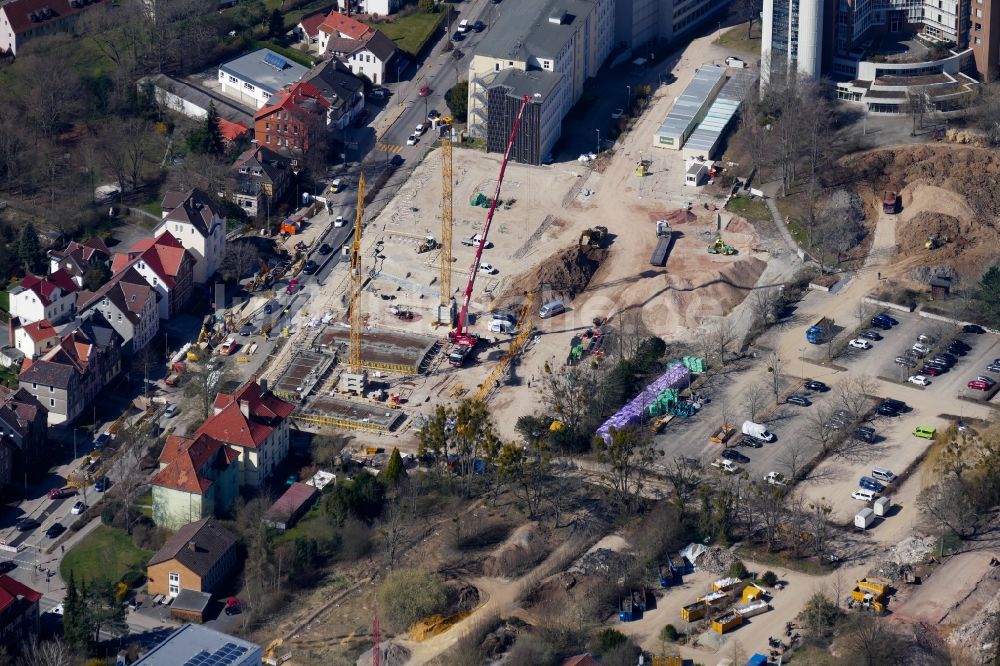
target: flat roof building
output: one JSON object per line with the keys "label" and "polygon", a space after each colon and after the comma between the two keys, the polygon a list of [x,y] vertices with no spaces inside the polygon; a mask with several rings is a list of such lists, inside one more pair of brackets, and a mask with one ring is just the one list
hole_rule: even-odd
{"label": "flat roof building", "polygon": [[692,80],[681,94],[654,135],[652,143],[656,147],[680,150],[697,126],[705,117],[710,106],[716,95],[726,80],[726,69],[716,65],[707,65],[697,69]]}
{"label": "flat roof building", "polygon": [[300,81],[309,69],[268,49],[259,49],[222,64],[218,70],[218,81],[223,93],[256,110],[264,106],[272,96],[284,88]]}
{"label": "flat roof building", "polygon": [[263,653],[261,646],[200,625],[186,624],[175,631],[163,641],[154,647],[136,662],[133,666],[258,666],[262,663]]}

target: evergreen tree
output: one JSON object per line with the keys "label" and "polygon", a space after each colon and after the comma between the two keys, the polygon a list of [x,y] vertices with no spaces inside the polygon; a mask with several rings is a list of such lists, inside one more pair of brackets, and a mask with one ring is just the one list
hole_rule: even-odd
{"label": "evergreen tree", "polygon": [[405,478],[407,474],[398,448],[393,448],[386,466],[382,473],[385,483],[390,486],[395,486]]}
{"label": "evergreen tree", "polygon": [[63,617],[64,639],[76,652],[85,653],[88,649],[90,642],[91,630],[88,610],[81,594],[76,585],[74,575],[71,570],[63,603],[64,611]]}
{"label": "evergreen tree", "polygon": [[1000,325],[1000,268],[993,266],[985,273],[981,279],[979,287],[978,299],[982,307],[982,312],[985,316],[988,324],[992,326],[996,326]]}
{"label": "evergreen tree", "polygon": [[26,271],[30,272],[37,271],[42,255],[39,238],[36,229],[30,223],[23,227],[18,240],[17,247],[17,251],[18,259]]}
{"label": "evergreen tree", "polygon": [[281,36],[284,32],[284,18],[281,12],[277,7],[271,13],[268,20],[268,31],[271,37]]}
{"label": "evergreen tree", "polygon": [[224,144],[219,122],[219,116],[214,103],[210,103],[207,114],[205,124],[205,129],[207,141],[206,145],[210,154],[218,155],[224,153]]}
{"label": "evergreen tree", "polygon": [[108,281],[111,276],[111,272],[107,265],[102,262],[98,262],[87,270],[83,277],[84,287],[91,291],[96,291]]}
{"label": "evergreen tree", "polygon": [[84,595],[87,611],[88,626],[94,644],[99,641],[101,632],[105,631],[113,635],[123,635],[128,633],[128,626],[126,620],[125,606],[116,598],[114,583],[107,580],[101,580],[85,590]]}

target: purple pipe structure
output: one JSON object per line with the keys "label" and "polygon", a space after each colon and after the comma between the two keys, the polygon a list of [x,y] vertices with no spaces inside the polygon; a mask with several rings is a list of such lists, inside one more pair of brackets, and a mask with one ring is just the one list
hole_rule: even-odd
{"label": "purple pipe structure", "polygon": [[690,384],[690,371],[681,363],[677,362],[606,421],[597,429],[596,434],[602,437],[607,443],[610,439],[610,427],[619,430],[639,423],[645,410],[657,397],[661,392],[668,388],[682,388]]}

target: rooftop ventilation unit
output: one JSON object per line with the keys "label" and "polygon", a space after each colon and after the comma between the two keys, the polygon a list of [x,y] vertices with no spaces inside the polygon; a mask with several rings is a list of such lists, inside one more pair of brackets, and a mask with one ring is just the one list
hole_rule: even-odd
{"label": "rooftop ventilation unit", "polygon": [[567,22],[568,18],[567,12],[562,10],[557,10],[554,14],[549,17],[549,23],[557,25],[561,25]]}

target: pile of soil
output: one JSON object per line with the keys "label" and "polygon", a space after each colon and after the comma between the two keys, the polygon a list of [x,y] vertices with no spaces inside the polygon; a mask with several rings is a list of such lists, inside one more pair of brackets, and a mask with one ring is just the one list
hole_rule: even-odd
{"label": "pile of soil", "polygon": [[555,253],[546,258],[534,269],[520,276],[505,289],[504,293],[500,298],[501,302],[518,297],[528,291],[537,293],[543,288],[548,293],[557,294],[567,299],[571,299],[586,289],[591,279],[607,256],[607,249],[574,246]]}
{"label": "pile of soil", "polygon": [[705,550],[701,557],[698,558],[697,564],[698,568],[720,576],[727,575],[730,567],[737,559],[735,555],[730,551],[717,546],[712,546]]}
{"label": "pile of soil", "polygon": [[628,553],[621,553],[605,548],[598,548],[587,553],[568,571],[588,576],[596,576],[608,581],[614,582],[621,578],[635,563],[635,556]]}
{"label": "pile of soil", "polygon": [[547,550],[543,533],[537,523],[528,523],[517,528],[511,535],[506,542],[496,549],[483,563],[483,574],[487,576],[505,578],[513,578],[523,573],[547,554]]}
{"label": "pile of soil", "polygon": [[449,613],[451,614],[474,610],[480,604],[480,595],[479,591],[475,586],[465,583],[451,583],[448,588],[449,608]]}
{"label": "pile of soil", "polygon": [[951,244],[947,249],[960,249],[968,246],[968,237],[963,232],[963,226],[968,233],[970,223],[964,223],[958,218],[952,215],[929,211],[920,211],[910,219],[906,227],[907,233],[903,234],[897,233],[897,240],[901,250],[905,253],[919,252],[924,249],[924,243],[930,235],[936,235],[946,247]]}

